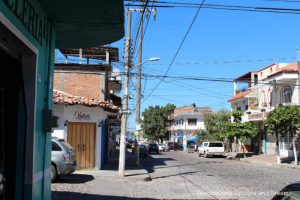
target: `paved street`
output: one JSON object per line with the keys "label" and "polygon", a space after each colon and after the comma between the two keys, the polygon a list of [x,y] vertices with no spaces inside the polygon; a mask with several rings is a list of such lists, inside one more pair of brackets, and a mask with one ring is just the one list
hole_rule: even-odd
{"label": "paved street", "polygon": [[127,199],[270,199],[279,190],[289,183],[300,180],[300,173],[299,169],[294,169],[281,166],[267,166],[239,161],[231,160],[227,160],[223,158],[208,158],[198,157],[196,153],[190,153],[179,151],[173,151],[169,152],[164,152],[158,155],[152,155],[147,158],[141,158],[141,162],[151,176],[151,181],[135,178],[134,175],[120,179],[116,176],[108,176],[99,174],[97,171],[78,171],[73,176],[83,181],[72,182],[72,175],[64,179],[63,178],[57,183],[52,184],[53,195],[53,199],[57,200],[64,199]]}

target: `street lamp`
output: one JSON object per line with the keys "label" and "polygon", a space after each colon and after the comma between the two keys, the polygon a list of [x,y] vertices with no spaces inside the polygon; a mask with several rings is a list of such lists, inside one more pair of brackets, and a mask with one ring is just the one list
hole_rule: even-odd
{"label": "street lamp", "polygon": [[140,66],[146,62],[151,61],[157,61],[161,59],[158,57],[152,57],[154,58],[150,58],[138,64],[131,68],[130,67],[130,71]]}
{"label": "street lamp", "polygon": [[136,131],[137,131],[136,137],[137,136],[137,145],[136,146],[137,148],[134,149],[136,150],[136,165],[139,166],[139,148],[138,149],[139,131],[140,131],[140,128],[138,128],[139,130],[137,130],[137,127],[140,127],[140,107],[141,107],[141,71],[143,70],[141,69],[141,65],[146,62],[148,62],[148,61],[157,61],[161,59],[157,57],[150,58],[142,62],[141,62],[139,64],[132,68],[131,68],[131,71],[133,68],[137,67],[138,70],[138,73],[137,73],[137,98],[136,98],[136,119],[135,119],[135,123],[136,123]]}

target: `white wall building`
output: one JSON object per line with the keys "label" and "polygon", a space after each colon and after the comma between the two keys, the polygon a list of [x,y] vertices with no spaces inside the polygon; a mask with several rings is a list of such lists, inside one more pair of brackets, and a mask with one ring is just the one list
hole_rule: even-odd
{"label": "white wall building", "polygon": [[[108,118],[110,115],[114,115],[114,111],[117,111],[117,107],[108,103],[76,96],[54,90],[53,99],[53,115],[59,117],[61,125],[53,130],[52,136],[60,138],[65,140],[72,145],[76,153],[77,167],[80,168],[93,168],[102,169],[103,166],[108,153],[107,149],[108,135]],[[77,101],[79,97],[81,101]]]}
{"label": "white wall building", "polygon": [[169,129],[170,133],[170,138],[169,136],[170,141],[178,142],[182,144],[185,149],[186,145],[189,140],[189,134],[198,130],[204,130],[206,129],[204,123],[204,113],[207,112],[211,112],[211,108],[205,107],[183,106],[185,107],[175,108],[174,112],[170,115],[169,116],[170,125]]}
{"label": "white wall building", "polygon": [[[241,120],[245,122],[250,121],[257,125],[259,130],[258,143],[258,152],[266,154],[275,154],[276,147],[275,140],[275,136],[269,135],[267,129],[264,124],[264,121],[267,117],[268,113],[280,105],[290,105],[299,106],[300,104],[299,75],[299,63],[275,63],[270,65],[255,72],[250,72],[234,80],[234,96],[228,100],[231,104],[232,111],[239,110],[245,112]],[[293,156],[293,152],[289,148],[292,137],[288,135],[284,138],[280,138],[280,154],[282,157]],[[238,84],[242,83],[245,88],[239,89]]]}

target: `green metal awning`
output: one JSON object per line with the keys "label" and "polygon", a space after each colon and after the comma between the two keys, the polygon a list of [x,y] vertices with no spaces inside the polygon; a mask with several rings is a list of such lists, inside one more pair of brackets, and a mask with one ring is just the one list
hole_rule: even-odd
{"label": "green metal awning", "polygon": [[57,36],[56,48],[82,48],[98,46],[111,43],[121,39],[124,35],[124,7],[123,0],[46,0],[40,0],[39,2],[42,6],[48,17],[48,20],[54,24]]}

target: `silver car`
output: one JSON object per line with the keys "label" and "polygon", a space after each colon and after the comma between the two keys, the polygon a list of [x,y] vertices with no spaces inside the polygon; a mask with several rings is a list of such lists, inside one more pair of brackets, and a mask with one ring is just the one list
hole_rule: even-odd
{"label": "silver car", "polygon": [[69,174],[75,171],[76,167],[76,156],[75,152],[71,146],[67,142],[62,139],[54,138],[52,138],[52,145],[51,166],[51,181],[53,181],[59,176]]}

